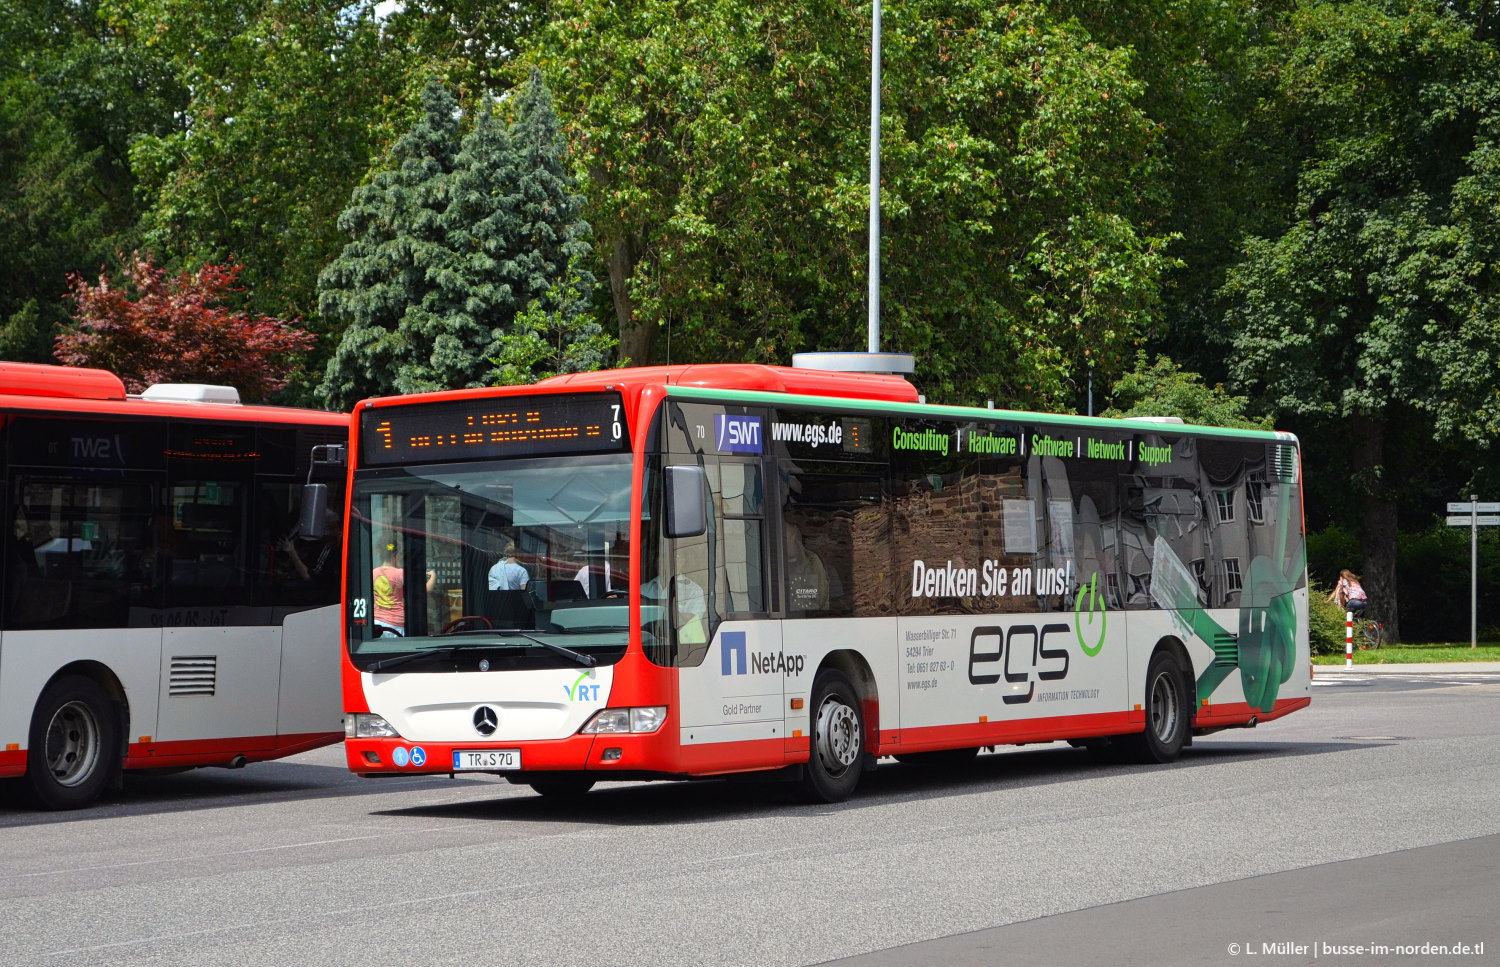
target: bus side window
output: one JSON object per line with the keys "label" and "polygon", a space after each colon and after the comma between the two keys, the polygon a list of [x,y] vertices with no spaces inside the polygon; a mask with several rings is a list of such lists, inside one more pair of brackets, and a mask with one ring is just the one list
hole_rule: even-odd
{"label": "bus side window", "polygon": [[723,580],[724,610],[734,613],[760,613],[766,610],[764,571],[764,506],[761,466],[757,464],[723,461],[709,479],[716,482],[714,497],[715,512],[722,518],[721,537],[716,563]]}
{"label": "bus side window", "polygon": [[5,558],[5,628],[76,628],[121,627],[146,624],[156,597],[150,580],[152,485],[146,480],[81,483],[18,475],[13,480],[9,514],[12,525]]}
{"label": "bus side window", "polygon": [[890,570],[888,544],[881,538],[888,526],[882,506],[883,483],[868,466],[828,464],[814,468],[787,469],[783,475],[781,555],[784,612],[792,616],[863,616],[885,613],[885,576]]}

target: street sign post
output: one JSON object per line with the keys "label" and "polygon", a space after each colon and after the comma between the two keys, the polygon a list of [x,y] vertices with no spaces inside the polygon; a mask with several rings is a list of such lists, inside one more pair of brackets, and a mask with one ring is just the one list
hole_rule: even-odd
{"label": "street sign post", "polygon": [[1479,502],[1476,495],[1470,495],[1469,502],[1451,502],[1447,504],[1447,526],[1469,527],[1471,531],[1471,648],[1477,648],[1477,535],[1479,526],[1500,526],[1500,502]]}

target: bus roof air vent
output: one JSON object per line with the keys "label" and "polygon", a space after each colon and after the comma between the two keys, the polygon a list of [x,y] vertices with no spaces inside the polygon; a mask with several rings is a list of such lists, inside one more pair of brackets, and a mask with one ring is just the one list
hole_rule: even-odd
{"label": "bus roof air vent", "polygon": [[1184,425],[1185,421],[1182,418],[1173,416],[1126,416],[1125,420],[1132,421],[1176,425]]}
{"label": "bus roof air vent", "polygon": [[241,401],[238,391],[234,387],[209,384],[164,383],[151,385],[141,395],[141,399],[156,402],[189,402],[228,405],[239,405]]}
{"label": "bus roof air vent", "polygon": [[104,370],[7,361],[0,363],[0,393],[29,396],[102,400],[124,400],[127,396],[125,386],[118,376]]}

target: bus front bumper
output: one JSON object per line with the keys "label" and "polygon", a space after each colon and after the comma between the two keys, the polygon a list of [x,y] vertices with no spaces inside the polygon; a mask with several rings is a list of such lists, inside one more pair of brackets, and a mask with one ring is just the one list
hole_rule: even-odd
{"label": "bus front bumper", "polygon": [[415,742],[400,738],[350,738],[345,740],[346,760],[351,771],[364,777],[472,773],[509,774],[587,771],[606,781],[609,773],[673,773],[678,771],[675,730],[662,729],[648,734],[624,733],[580,734],[557,740],[506,741],[502,739],[453,742],[432,741]]}

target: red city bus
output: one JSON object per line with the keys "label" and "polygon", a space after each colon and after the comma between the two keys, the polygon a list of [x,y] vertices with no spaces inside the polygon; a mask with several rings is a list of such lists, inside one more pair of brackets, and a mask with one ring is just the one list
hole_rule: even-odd
{"label": "red city bus", "polygon": [[338,608],[342,530],[336,512],[321,535],[300,529],[297,503],[309,478],[343,491],[343,468],[316,463],[314,453],[347,443],[347,415],[242,404],[231,387],[161,384],[131,397],[118,377],[102,370],[0,362],[0,429],[7,549],[0,572],[0,777],[24,777],[34,800],[49,809],[86,806],[126,770],[242,765],[339,742]]}
{"label": "red city bus", "polygon": [[811,800],[840,801],[881,756],[961,760],[984,746],[1062,740],[1089,747],[1121,746],[1145,761],[1171,761],[1195,734],[1262,723],[1309,704],[1310,684],[1299,446],[1290,434],[926,405],[904,378],[750,365],[700,365],[616,370],[558,377],[533,385],[369,400],[356,407],[352,429],[343,682],[348,766],[361,775],[492,772],[547,794],[580,794],[598,781],[765,773],[798,780]]}

